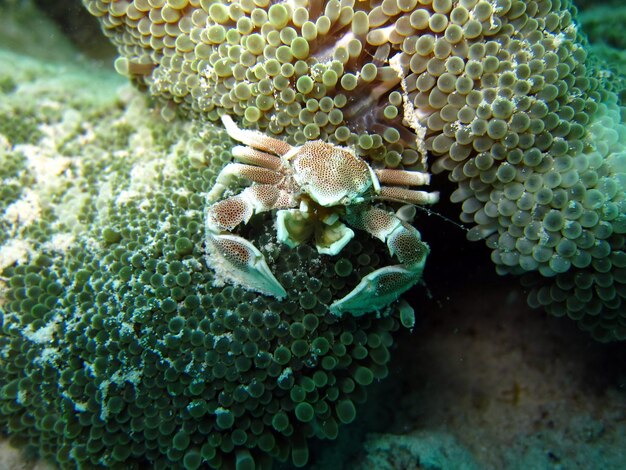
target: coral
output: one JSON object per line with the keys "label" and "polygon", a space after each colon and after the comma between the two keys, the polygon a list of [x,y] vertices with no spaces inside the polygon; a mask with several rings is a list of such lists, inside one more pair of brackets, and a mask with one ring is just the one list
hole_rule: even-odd
{"label": "coral", "polygon": [[[118,46],[120,57],[115,64],[119,72],[148,87],[151,94],[199,115],[215,120],[225,112],[239,117],[243,125],[278,135],[294,146],[309,140],[321,139],[329,143],[353,146],[359,154],[388,167],[402,166],[421,168],[423,164],[423,128],[415,121],[402,123],[405,105],[402,98],[402,72],[389,63],[391,51],[388,36],[393,40],[394,54],[406,36],[410,36],[415,30],[409,23],[410,12],[416,7],[416,1],[408,1],[401,5],[389,2],[390,11],[364,3],[329,1],[300,1],[271,4],[267,1],[217,2],[202,1],[148,2],[144,1],[107,3],[85,0],[86,7],[102,21],[104,33]],[[407,37],[407,52],[402,54],[402,67],[408,74],[410,58],[415,54],[415,41]],[[391,34],[392,20],[402,24],[399,32]],[[173,109],[165,105],[163,114],[170,117]],[[451,55],[452,46],[448,43],[446,57]],[[414,61],[425,65],[426,59]]]}
{"label": "coral", "polygon": [[[556,276],[549,281],[534,279],[543,286],[533,290],[529,298],[530,305],[545,306],[550,313],[559,316],[567,315],[577,321],[581,328],[590,331],[595,338],[602,341],[626,338],[625,300],[626,296],[626,146],[626,125],[621,122],[620,110],[614,100],[599,105],[591,124],[587,129],[586,150],[572,159],[579,180],[568,189],[569,197],[559,211],[558,206],[546,213],[538,235],[542,248],[552,251],[552,260],[570,258],[572,266],[562,272],[558,270]],[[552,228],[552,214],[560,215],[562,220],[558,232]],[[528,237],[532,229],[530,225],[524,231]]]}
{"label": "coral", "polygon": [[[65,468],[86,467],[137,468],[268,467],[273,459],[306,465],[309,437],[336,438],[340,424],[351,422],[371,383],[386,376],[393,330],[415,325],[412,309],[404,303],[383,318],[328,315],[330,303],[354,289],[360,279],[392,261],[387,252],[361,232],[335,257],[321,256],[308,244],[293,248],[277,242],[269,215],[257,214],[235,233],[254,241],[288,293],[280,302],[231,285],[221,285],[204,262],[204,196],[231,157],[232,143],[221,128],[209,122],[159,121],[143,98],[126,89],[118,95],[117,82],[107,75],[66,66],[45,66],[2,51],[2,115],[20,118],[3,126],[0,147],[0,423],[12,442]],[[605,82],[591,75],[567,3],[484,1],[383,2],[379,5],[328,2],[322,15],[321,4],[213,3],[182,0],[88,2],[93,11],[108,13],[101,20],[124,54],[116,65],[158,96],[213,121],[227,109],[245,125],[271,132],[296,144],[318,136],[354,147],[375,166],[420,168],[423,148],[440,158],[437,165],[461,185],[454,199],[464,201],[464,221],[478,224],[471,237],[487,236],[500,272],[539,271],[531,301],[558,315],[569,314],[600,339],[623,338],[624,256],[624,127],[615,97],[604,90]],[[189,44],[198,28],[210,35],[212,43],[196,42],[210,76],[197,75]],[[319,50],[304,52],[305,34],[316,32]],[[257,59],[237,83],[245,51]],[[284,59],[271,81],[261,77]],[[299,112],[280,109],[286,96]],[[198,94],[217,103],[202,109]],[[191,26],[204,15],[206,29]],[[171,119],[174,107],[165,106],[162,114]]]}
{"label": "coral", "polygon": [[[29,0],[5,0],[0,5],[0,13],[6,20],[0,30],[0,42],[5,47],[14,52],[19,52],[31,57],[35,57],[47,62],[52,61],[72,60],[76,55],[76,49],[51,21],[46,21]],[[54,38],[53,47],[42,47],[42,44],[51,44],[50,38]],[[30,34],[24,34],[26,30]]]}
{"label": "coral", "polygon": [[626,20],[626,7],[618,2],[610,8],[608,3],[588,5],[581,12],[579,16],[580,24],[590,43],[590,64],[593,75],[602,77],[603,83],[608,90],[615,92],[618,96],[622,105],[626,102],[626,45],[623,41],[623,37],[616,33]]}
{"label": "coral", "polygon": [[[328,315],[329,304],[352,290],[363,277],[392,261],[388,253],[360,232],[337,257],[323,257],[307,244],[292,248],[277,242],[269,215],[258,214],[235,233],[254,241],[288,293],[281,302],[231,285],[221,285],[204,263],[204,196],[231,155],[232,142],[218,126],[205,122],[159,121],[143,98],[127,90],[117,94],[117,83],[108,76],[28,62],[13,54],[1,53],[14,79],[0,71],[7,115],[29,117],[1,130],[0,152],[0,423],[12,442],[65,468],[86,467],[134,468],[269,467],[271,459],[307,464],[309,437],[336,438],[340,424],[351,422],[372,381],[386,377],[393,330],[416,324],[411,308],[403,304],[383,318]],[[267,74],[289,47],[303,47],[305,21],[282,46],[272,46],[289,4],[260,5],[239,16],[241,5],[176,0],[90,2],[91,7],[112,9],[102,21],[128,56],[116,64],[160,96],[213,120],[229,108],[246,125],[270,131],[282,121],[275,97],[290,89],[300,111],[275,133],[296,144],[335,127],[328,140],[354,145],[378,166],[419,167],[421,142],[461,186],[454,199],[464,201],[464,221],[478,224],[471,237],[487,237],[500,272],[539,271],[531,301],[558,315],[568,314],[600,339],[623,338],[624,256],[624,129],[618,104],[599,79],[591,77],[566,4],[500,1],[495,7],[487,2],[437,0],[417,8],[417,2],[384,2],[379,6],[345,4],[336,18],[335,2],[314,23],[329,35],[328,48],[345,37],[347,55],[325,62],[326,48],[292,63],[295,79],[277,93],[281,78],[248,80],[249,101],[235,104],[247,90],[217,72],[235,63],[254,11],[268,11],[267,34],[255,33],[270,43],[258,55]],[[193,93],[174,96],[161,73],[187,73],[188,36],[167,25],[191,25],[176,13],[204,5],[213,35],[238,16],[221,45],[209,44],[215,74],[209,93],[220,94],[216,109],[195,109]],[[151,9],[148,20],[170,15],[176,22],[158,23],[147,47],[132,32],[141,32],[138,6]],[[369,11],[362,55],[350,56],[350,45],[360,32],[347,24]],[[240,112],[274,100],[270,113]],[[410,442],[398,457],[409,460],[420,451]],[[314,95],[335,80],[335,90],[323,96]],[[347,111],[333,114],[342,124],[329,121],[334,105]],[[385,454],[388,443],[371,443]],[[158,62],[133,62],[134,57],[149,58]],[[399,125],[408,116],[422,121]],[[453,43],[460,29],[466,38]],[[369,51],[374,60],[361,65]]]}
{"label": "coral", "polygon": [[618,103],[623,111],[626,100],[626,51],[622,49],[615,49],[602,43],[598,43],[597,45],[593,44],[589,48],[592,53],[590,64],[595,75],[602,77],[603,83],[607,91],[616,94],[618,99]]}
{"label": "coral", "polygon": [[[17,110],[34,102],[45,103],[37,116],[43,137],[31,144],[3,136],[0,157],[2,200],[0,246],[0,424],[11,442],[64,468],[197,468],[201,467],[268,468],[273,458],[303,466],[308,458],[307,441],[311,436],[334,439],[341,424],[351,422],[372,381],[386,377],[393,331],[400,327],[400,312],[392,311],[388,317],[338,318],[328,313],[330,303],[353,289],[364,275],[391,261],[385,250],[358,233],[337,258],[320,255],[309,244],[292,249],[276,240],[270,217],[260,213],[236,232],[255,241],[289,295],[281,301],[218,282],[204,262],[204,196],[222,166],[231,159],[232,142],[220,127],[206,123],[173,121],[167,124],[151,113],[144,98],[129,90],[117,92],[119,82],[104,74],[77,72],[72,66],[41,66],[8,53],[1,54],[17,78],[28,72],[31,81],[9,103]],[[410,312],[402,311],[402,322],[411,324]]]}
{"label": "coral", "polygon": [[33,109],[27,110],[23,110],[17,115],[13,109],[6,109],[6,105],[0,105],[0,134],[5,135],[11,135],[11,143],[35,143],[40,139],[42,135],[38,128],[37,116],[35,114]]}
{"label": "coral", "polygon": [[582,27],[592,43],[597,43],[601,42],[620,50],[626,49],[626,41],[623,34],[620,33],[626,23],[626,8],[623,4],[611,6],[596,6],[580,13],[580,23]]}
{"label": "coral", "polygon": [[[574,20],[576,11],[569,0],[520,1],[448,0],[391,0],[365,2],[296,0],[272,5],[267,2],[144,1],[105,3],[85,0],[90,11],[101,18],[104,30],[121,51],[117,69],[147,86],[152,94],[213,121],[224,112],[239,117],[243,125],[285,136],[293,144],[317,138],[354,146],[359,154],[374,161],[374,166],[419,166],[424,148],[435,160],[433,172],[447,171],[458,187],[451,200],[462,204],[461,220],[473,226],[467,238],[486,241],[500,274],[538,272],[547,283],[558,282],[551,295],[532,293],[532,305],[551,304],[550,311],[571,316],[602,340],[623,338],[624,257],[625,205],[622,149],[625,141],[619,108],[612,90],[619,91],[620,80],[588,57],[588,48]],[[585,277],[584,288],[562,280]],[[565,303],[573,289],[583,297]]]}
{"label": "coral", "polygon": [[[495,86],[481,90],[482,99],[469,120],[454,123],[448,135],[444,126],[443,136],[449,135],[453,142],[449,152],[435,163],[433,171],[450,170],[450,179],[460,184],[451,199],[462,204],[462,221],[476,225],[467,233],[470,240],[486,239],[499,274],[536,272],[544,277],[528,276],[525,282],[534,287],[528,299],[532,306],[544,306],[556,316],[569,316],[598,340],[605,341],[626,338],[624,303],[626,296],[625,260],[626,206],[626,170],[625,161],[626,127],[621,120],[624,113],[613,90],[619,91],[621,79],[593,57],[587,58],[587,44],[564,12],[558,29],[548,25],[551,13],[535,22],[527,19],[516,25],[519,39],[527,41],[527,51],[518,50],[519,41],[506,41],[483,60],[499,60],[498,72],[505,70]],[[453,146],[461,143],[471,145],[467,155],[454,155]],[[500,79],[512,72],[514,80],[511,90]],[[494,135],[496,122],[500,127],[501,135]],[[529,58],[527,63],[520,59],[520,54]],[[533,2],[525,10],[532,11]],[[506,108],[505,115],[497,115]]]}

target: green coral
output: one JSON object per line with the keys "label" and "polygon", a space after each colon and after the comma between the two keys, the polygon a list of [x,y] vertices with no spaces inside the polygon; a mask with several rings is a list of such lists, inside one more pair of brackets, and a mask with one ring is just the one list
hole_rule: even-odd
{"label": "green coral", "polygon": [[43,136],[39,128],[40,123],[34,110],[26,110],[16,113],[15,110],[0,109],[0,133],[7,137],[12,144],[35,143]]}
{"label": "green coral", "polygon": [[[531,294],[532,305],[554,305],[548,310],[577,319],[599,339],[622,339],[624,293],[622,269],[625,183],[621,153],[625,142],[622,120],[623,110],[615,99],[624,84],[619,70],[611,70],[589,55],[589,47],[576,22],[577,11],[570,0],[459,0],[432,0],[337,1],[305,0],[274,4],[262,1],[110,4],[84,0],[86,7],[101,20],[104,32],[118,48],[117,70],[147,87],[152,95],[167,102],[163,115],[172,115],[175,109],[214,120],[225,112],[237,117],[242,125],[278,135],[294,144],[317,138],[353,147],[375,166],[414,168],[423,164],[422,156],[434,157],[433,172],[446,172],[458,186],[451,199],[462,205],[461,221],[471,225],[469,240],[485,240],[500,274],[540,273],[544,284],[592,270],[598,282],[577,301],[563,302],[573,288],[571,282],[561,282],[552,296]],[[582,320],[587,305],[591,313]]]}
{"label": "green coral", "polygon": [[[19,88],[8,87],[12,110],[23,110],[17,97],[45,103],[36,113],[49,138],[21,142],[4,135],[0,152],[3,212],[0,257],[0,422],[13,442],[64,467],[160,468],[269,467],[272,458],[304,466],[308,459],[307,440],[313,436],[334,439],[341,424],[352,422],[371,382],[386,376],[393,330],[416,323],[406,304],[384,317],[337,318],[327,314],[327,305],[351,290],[362,277],[390,261],[383,245],[370,243],[362,232],[335,259],[319,255],[307,244],[292,250],[276,241],[270,214],[258,216],[236,232],[255,242],[290,295],[281,302],[231,286],[218,285],[204,261],[204,196],[220,168],[231,159],[231,142],[218,126],[208,123],[155,120],[143,99],[125,90],[116,100],[117,82],[50,66],[45,68],[5,53]],[[360,5],[329,2],[312,2],[309,14],[317,18],[312,30],[299,2],[292,13],[282,4],[161,1],[155,29],[144,21],[148,2],[86,3],[107,9],[103,24],[117,40],[125,59],[117,67],[171,102],[216,119],[218,108],[233,110],[243,122],[281,135],[294,142],[321,137],[356,146],[380,166],[414,166],[419,156],[404,132],[418,129],[390,126],[404,117],[406,95],[424,112],[425,146],[461,186],[454,199],[463,202],[463,220],[476,225],[472,237],[487,236],[501,273],[536,270],[542,274],[530,299],[555,314],[571,316],[601,340],[624,337],[624,170],[622,109],[586,67],[584,50],[571,22],[572,10],[567,2],[497,2],[497,15],[491,2],[465,0],[455,7],[443,0],[421,7],[411,0]],[[194,107],[194,80],[172,81],[166,72],[188,72],[194,8],[204,10],[214,76],[206,109]],[[337,45],[337,35],[364,34],[359,23],[367,10],[366,48],[375,58],[357,55],[349,40],[326,62],[321,49],[312,53],[308,36],[325,30],[330,45]],[[242,56],[242,35],[249,53],[263,59],[262,73],[273,73],[271,83],[250,75],[245,87],[223,74]],[[409,56],[406,88],[389,85],[400,76],[387,62],[392,48]],[[153,59],[165,60],[151,34],[182,56],[155,69]],[[274,93],[300,108],[276,110]],[[382,126],[371,133],[360,129],[370,118]],[[123,34],[133,20],[142,36]],[[524,50],[531,38],[533,60],[525,60]],[[322,85],[342,92],[320,95]],[[162,114],[173,118],[174,106],[165,106]],[[458,46],[462,34],[471,41]],[[509,37],[517,29],[523,37]]]}
{"label": "green coral", "polygon": [[[115,100],[115,82],[97,82],[87,75],[82,86],[85,93],[93,92],[94,85],[109,90],[110,101],[73,108],[62,94],[49,93],[46,98],[63,106],[64,113],[43,114],[56,139],[53,153],[45,140],[32,153],[22,146],[4,149],[0,161],[4,187],[17,189],[10,181],[21,181],[12,202],[26,201],[25,194],[34,194],[40,210],[32,213],[32,220],[5,221],[11,237],[1,240],[0,251],[17,243],[24,244],[25,257],[0,267],[0,422],[11,442],[64,468],[86,467],[195,469],[201,467],[269,468],[274,458],[303,466],[308,460],[307,440],[314,436],[334,440],[341,425],[352,421],[370,383],[386,376],[393,331],[401,325],[396,311],[384,318],[338,318],[328,313],[328,305],[351,290],[363,276],[390,260],[383,244],[370,244],[362,233],[337,258],[320,255],[308,244],[294,249],[277,243],[270,214],[257,216],[238,233],[256,242],[289,294],[283,302],[228,285],[218,285],[204,259],[204,196],[221,167],[230,160],[233,143],[217,125],[173,121],[167,124],[151,116],[143,99],[130,92]],[[33,169],[61,161],[64,171],[43,175]]]}
{"label": "green coral", "polygon": [[597,70],[594,75],[601,77],[603,84],[607,90],[613,92],[618,96],[620,105],[623,107],[626,102],[626,52],[624,49],[618,50],[601,43],[590,46],[594,58],[597,58],[597,63],[594,65]]}
{"label": "green coral", "polygon": [[[614,95],[600,106],[589,129],[589,147],[586,152],[578,157],[579,181],[569,189],[573,196],[561,212],[554,209],[547,213],[543,221],[544,227],[538,236],[542,238],[540,249],[554,251],[554,256],[571,260],[572,266],[557,275],[550,282],[539,280],[538,284],[543,286],[534,289],[529,299],[532,306],[545,306],[548,311],[557,316],[569,316],[598,340],[605,341],[626,339],[626,319],[624,308],[626,296],[626,147],[626,127],[621,120],[620,111]],[[567,217],[558,217],[563,211]]]}

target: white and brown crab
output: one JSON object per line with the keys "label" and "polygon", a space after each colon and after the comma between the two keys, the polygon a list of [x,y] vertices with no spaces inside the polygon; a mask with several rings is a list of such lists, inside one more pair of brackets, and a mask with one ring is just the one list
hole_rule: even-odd
{"label": "white and brown crab", "polygon": [[[416,204],[432,204],[438,200],[438,193],[413,190],[406,187],[428,184],[431,175],[421,172],[385,169],[373,169],[350,149],[329,144],[319,140],[296,147],[256,131],[239,129],[229,115],[221,118],[229,135],[247,146],[236,146],[231,150],[236,161],[224,166],[207,198],[206,228],[208,265],[216,271],[217,276],[252,290],[279,298],[288,294],[272,273],[260,251],[250,242],[230,232],[242,223],[247,223],[255,213],[276,210],[277,239],[293,248],[313,237],[319,254],[337,255],[355,234],[342,221],[353,227],[366,231],[387,244],[390,253],[399,259],[400,264],[381,268],[365,276],[353,290],[330,306],[330,311],[337,315],[347,312],[356,315],[382,309],[419,281],[429,250],[417,230],[394,214],[371,205],[373,201],[384,200]],[[243,180],[251,184],[238,194],[220,200],[231,183]]]}

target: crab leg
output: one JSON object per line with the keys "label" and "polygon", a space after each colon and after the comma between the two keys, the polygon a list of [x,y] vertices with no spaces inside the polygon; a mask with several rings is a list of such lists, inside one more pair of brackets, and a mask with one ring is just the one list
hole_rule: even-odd
{"label": "crab leg", "polygon": [[286,296],[286,291],[272,273],[266,262],[262,253],[248,241],[241,237],[227,233],[242,223],[247,223],[253,214],[280,208],[292,208],[296,203],[290,194],[271,185],[258,184],[247,188],[239,194],[210,205],[206,212],[207,265],[215,271],[218,280],[225,279],[255,291],[279,298]]}
{"label": "crab leg", "polygon": [[414,190],[397,186],[413,186],[428,185],[430,182],[430,174],[416,171],[412,171],[388,169],[375,169],[374,171],[380,183],[392,186],[380,186],[374,199],[395,201],[415,204],[419,205],[436,203],[439,199],[439,193]]}
{"label": "crab leg", "polygon": [[279,170],[282,165],[281,159],[273,155],[244,146],[235,146],[232,150],[233,157],[238,161],[242,163],[254,165],[274,170]]}
{"label": "crab leg", "polygon": [[292,146],[285,142],[268,136],[257,131],[238,128],[232,118],[228,115],[222,115],[222,121],[228,134],[231,138],[247,145],[266,152],[270,152],[280,156],[284,155],[292,150]]}
{"label": "crab leg", "polygon": [[438,203],[439,199],[439,192],[428,192],[395,187],[382,186],[375,198],[375,199],[396,201],[421,205]]}
{"label": "crab leg", "polygon": [[274,185],[278,183],[283,176],[279,173],[268,168],[239,163],[229,163],[219,173],[212,189],[207,195],[207,202],[212,203],[218,200],[223,194],[232,182],[241,179],[245,179],[252,182],[263,184]]}
{"label": "crab leg", "polygon": [[347,221],[357,228],[365,230],[382,241],[387,243],[390,253],[398,258],[401,264],[382,268],[375,271],[365,276],[355,288],[341,299],[334,302],[330,307],[331,313],[340,316],[347,311],[356,317],[368,312],[380,310],[391,303],[420,280],[429,250],[428,246],[422,242],[419,232],[413,227],[403,222],[393,214],[377,208],[373,208],[365,211],[348,213]]}
{"label": "crab leg", "polygon": [[430,174],[416,171],[399,170],[389,169],[375,169],[374,171],[380,183],[385,184],[407,186],[428,185],[430,182]]}

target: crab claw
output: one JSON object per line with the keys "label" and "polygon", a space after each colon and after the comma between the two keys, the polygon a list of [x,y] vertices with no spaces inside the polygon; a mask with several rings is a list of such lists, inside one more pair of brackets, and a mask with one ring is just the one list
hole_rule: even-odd
{"label": "crab claw", "polygon": [[207,239],[208,254],[206,262],[215,272],[218,278],[224,278],[233,283],[238,284],[248,289],[281,299],[287,295],[286,291],[270,270],[262,253],[249,242],[240,236],[224,234],[211,234]]}
{"label": "crab claw", "polygon": [[424,262],[419,270],[406,268],[400,265],[381,268],[365,276],[353,290],[341,299],[334,302],[330,307],[330,313],[340,317],[344,312],[348,312],[354,316],[360,316],[368,312],[380,310],[396,300],[406,291],[419,281],[425,262],[425,257]]}
{"label": "crab claw", "polygon": [[345,296],[331,304],[329,311],[335,315],[340,316],[347,312],[355,316],[360,316],[371,311],[379,311],[396,300],[405,292],[418,282],[421,278],[429,251],[428,245],[421,241],[421,236],[415,228],[403,222],[393,214],[376,208],[363,211],[356,211],[349,214],[349,218],[353,225],[365,230],[382,241],[386,242],[390,253],[396,256],[402,264],[381,268],[365,276],[355,288]]}

